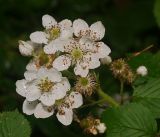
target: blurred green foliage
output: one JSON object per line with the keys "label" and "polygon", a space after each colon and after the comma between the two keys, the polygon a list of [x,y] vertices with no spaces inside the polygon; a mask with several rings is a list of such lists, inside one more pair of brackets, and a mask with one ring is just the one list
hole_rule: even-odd
{"label": "blurred green foliage", "polygon": [[[55,17],[59,21],[65,18],[73,20],[77,18],[82,18],[90,24],[98,20],[102,21],[106,29],[106,34],[103,40],[106,43],[111,47],[112,51],[111,55],[113,58],[124,57],[130,53],[139,51],[153,44],[154,46],[151,51],[154,53],[159,49],[159,39],[160,35],[158,26],[160,18],[160,4],[159,0],[89,0],[19,0],[0,0],[0,64],[0,111],[9,110],[13,110],[18,107],[21,113],[22,107],[23,98],[16,94],[15,89],[15,81],[18,79],[22,79],[25,67],[29,59],[21,56],[18,50],[18,40],[28,40],[31,32],[42,29],[41,20],[42,15],[49,14]],[[62,136],[71,137],[77,135],[77,137],[84,136],[78,126],[75,124],[69,127],[64,127],[54,118],[43,120],[38,120],[32,117],[27,117],[32,125],[33,131],[32,136],[35,137],[64,137]],[[159,61],[159,52],[155,56],[151,53],[147,53],[134,58],[129,62],[133,69],[135,70],[137,66],[145,64],[149,69],[149,71],[153,77],[159,76],[160,70],[156,65],[160,66]],[[96,71],[100,74],[100,80],[102,84],[102,88],[113,93],[119,89],[119,83],[114,79],[105,66],[103,66]],[[155,71],[151,72],[153,67]],[[86,114],[87,110],[85,110]]]}

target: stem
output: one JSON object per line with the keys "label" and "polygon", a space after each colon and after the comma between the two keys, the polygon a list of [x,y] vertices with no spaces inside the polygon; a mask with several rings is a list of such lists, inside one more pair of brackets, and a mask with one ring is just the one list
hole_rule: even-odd
{"label": "stem", "polygon": [[85,105],[84,105],[81,107],[79,108],[83,108],[95,105],[100,104],[105,102],[107,101],[103,99],[101,100],[95,101],[89,104]]}
{"label": "stem", "polygon": [[99,86],[98,92],[101,97],[108,102],[111,106],[116,107],[120,106],[119,105],[112,97],[107,94],[103,92],[103,91]]}
{"label": "stem", "polygon": [[121,104],[123,104],[124,92],[123,94],[124,87],[124,83],[122,79],[120,82],[120,90],[121,102],[120,100]]}

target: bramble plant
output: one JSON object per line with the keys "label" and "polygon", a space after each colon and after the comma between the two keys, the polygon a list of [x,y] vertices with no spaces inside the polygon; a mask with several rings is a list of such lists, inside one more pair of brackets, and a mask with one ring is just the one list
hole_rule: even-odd
{"label": "bramble plant", "polygon": [[[136,57],[140,56],[143,61],[143,52],[145,52],[153,46],[147,48],[142,51],[130,55],[126,58],[122,58],[114,60],[110,57],[111,48],[101,41],[105,34],[105,28],[101,21],[98,21],[89,26],[83,19],[77,19],[72,22],[71,20],[65,19],[58,23],[51,15],[44,15],[42,18],[43,31],[37,31],[30,34],[30,41],[19,41],[19,51],[24,56],[31,57],[31,61],[27,64],[24,76],[25,78],[16,82],[16,92],[20,95],[25,98],[22,109],[26,115],[33,115],[37,118],[47,118],[56,115],[59,122],[66,126],[68,126],[74,122],[78,123],[78,124],[86,134],[95,135],[103,134],[109,137],[158,137],[159,135],[157,123],[156,119],[160,118],[160,78],[156,77],[148,77],[150,70],[147,63],[141,62],[138,66],[133,64],[137,61]],[[101,65],[105,65],[106,70],[110,72],[114,78],[118,80],[120,86],[119,93],[114,96],[109,93],[111,92],[104,91],[101,85],[106,83],[100,83],[100,75],[97,70]],[[96,105],[96,114],[89,110],[87,114],[82,114],[85,108],[95,107]],[[125,86],[129,86],[133,89],[133,93],[125,92]],[[30,129],[29,125],[25,119],[22,125],[26,123],[28,133]],[[152,59],[157,59],[155,54],[152,58],[148,57],[152,63]],[[1,113],[0,117],[4,117],[5,114]],[[155,64],[149,64],[155,67]],[[6,134],[5,130],[1,131]],[[4,121],[0,121],[1,124]]]}

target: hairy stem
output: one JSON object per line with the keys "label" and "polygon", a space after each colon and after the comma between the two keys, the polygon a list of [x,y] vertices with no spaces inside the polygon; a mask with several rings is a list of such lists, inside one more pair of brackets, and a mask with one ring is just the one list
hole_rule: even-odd
{"label": "hairy stem", "polygon": [[120,106],[119,105],[112,97],[105,93],[104,92],[99,86],[98,91],[99,96],[101,96],[105,101],[106,99],[106,103],[107,101],[111,106],[116,107]]}
{"label": "hairy stem", "polygon": [[120,91],[121,101],[120,99],[121,104],[125,103],[123,102],[124,94],[123,89],[124,91],[124,83],[122,79],[120,82]]}

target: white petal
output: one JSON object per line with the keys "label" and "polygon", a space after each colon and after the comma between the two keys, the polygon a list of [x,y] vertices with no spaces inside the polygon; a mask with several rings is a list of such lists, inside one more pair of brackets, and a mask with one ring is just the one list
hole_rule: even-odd
{"label": "white petal", "polygon": [[58,112],[56,116],[57,116],[57,118],[63,125],[67,126],[71,124],[73,119],[73,111],[70,109],[64,108],[61,110],[65,113],[61,113],[61,111]]}
{"label": "white petal", "polygon": [[105,43],[101,42],[97,42],[96,44],[95,42],[94,50],[97,56],[97,57],[102,58],[106,57],[107,56],[111,53],[111,50]]}
{"label": "white petal", "polygon": [[47,38],[47,34],[41,31],[37,31],[32,33],[31,33],[30,37],[31,41],[36,43],[43,44],[47,44],[48,40]]}
{"label": "white petal", "polygon": [[28,115],[32,115],[33,114],[38,103],[38,101],[34,101],[32,102],[25,100],[23,104],[23,113],[24,113]]}
{"label": "white petal", "polygon": [[71,63],[71,58],[68,56],[62,55],[60,56],[54,60],[53,65],[53,67],[57,69],[58,71],[62,71],[68,69],[70,67]]}
{"label": "white petal", "polygon": [[20,95],[24,97],[26,96],[27,91],[26,86],[27,82],[24,78],[23,80],[18,80],[16,83],[16,92]]}
{"label": "white petal", "polygon": [[92,42],[89,38],[85,37],[82,37],[79,41],[81,48],[85,51],[92,51],[93,49],[93,40]]}
{"label": "white petal", "polygon": [[85,21],[81,19],[78,19],[73,22],[73,27],[75,36],[80,37],[78,36],[83,36],[87,34],[89,30],[89,26],[88,25]]}
{"label": "white petal", "polygon": [[66,39],[74,37],[73,36],[73,28],[71,26],[70,28],[62,30],[61,31],[60,38],[62,39]]}
{"label": "white petal", "polygon": [[37,71],[37,68],[34,60],[32,60],[27,64],[26,69],[29,71]]}
{"label": "white petal", "polygon": [[66,77],[62,77],[62,81],[61,82],[64,86],[67,91],[69,91],[71,87],[71,86],[67,78]]}
{"label": "white petal", "polygon": [[62,40],[58,38],[59,39],[56,39],[52,41],[47,45],[44,47],[44,52],[47,54],[54,54],[58,51],[62,51],[65,49],[63,48],[66,42],[67,41]]}
{"label": "white petal", "polygon": [[96,22],[90,26],[90,31],[91,29],[90,35],[92,39],[96,41],[99,40],[100,40],[104,37],[105,33],[105,28],[101,21],[97,21],[99,22]]}
{"label": "white petal", "polygon": [[82,77],[86,77],[89,72],[89,69],[87,63],[86,66],[83,66],[79,64],[77,64],[74,69],[74,71],[76,75],[80,75]]}
{"label": "white petal", "polygon": [[58,23],[61,29],[67,29],[71,27],[72,26],[72,22],[70,20],[66,19],[62,20],[62,21]]}
{"label": "white petal", "polygon": [[55,96],[56,95],[52,94],[52,92],[46,92],[42,94],[39,100],[45,105],[48,106],[50,106],[54,105],[55,101]]}
{"label": "white petal", "polygon": [[37,75],[38,79],[43,79],[47,77],[49,77],[47,78],[53,82],[60,82],[62,77],[62,74],[60,72],[53,68],[49,69],[42,67],[38,70],[38,71]]}
{"label": "white petal", "polygon": [[56,83],[58,84],[54,85],[52,93],[53,93],[56,100],[57,100],[61,99],[65,97],[67,91],[68,91],[64,86],[64,85],[60,83]]}
{"label": "white petal", "polygon": [[50,107],[46,107],[44,106],[40,103],[39,103],[36,108],[34,114],[35,117],[38,118],[47,118],[53,115],[54,111],[54,109]]}
{"label": "white petal", "polygon": [[19,41],[19,50],[22,55],[27,56],[31,56],[33,51],[34,50],[33,45],[32,45],[27,42],[23,41]]}
{"label": "white petal", "polygon": [[71,107],[74,108],[79,108],[83,103],[83,99],[81,94],[77,92],[73,92],[69,95],[69,99],[71,103]]}
{"label": "white petal", "polygon": [[33,85],[33,83],[27,87],[27,91],[28,91],[26,94],[26,99],[29,101],[34,101],[40,98],[41,94],[41,92],[38,87],[37,84],[34,83]]}
{"label": "white petal", "polygon": [[31,81],[37,78],[37,74],[36,71],[26,71],[24,74],[25,79],[29,81]]}
{"label": "white petal", "polygon": [[58,23],[56,21],[52,16],[48,15],[44,15],[42,18],[42,24],[44,28],[49,29],[56,25]]}
{"label": "white petal", "polygon": [[85,56],[84,54],[84,62],[87,62],[89,65],[89,69],[94,69],[100,66],[100,62],[98,56],[97,58],[96,54],[88,52]]}

